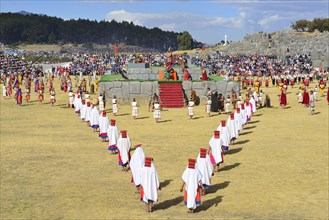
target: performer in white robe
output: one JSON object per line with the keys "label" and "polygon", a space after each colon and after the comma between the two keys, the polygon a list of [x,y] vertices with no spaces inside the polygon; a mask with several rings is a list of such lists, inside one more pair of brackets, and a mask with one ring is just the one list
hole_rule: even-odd
{"label": "performer in white robe", "polygon": [[249,100],[246,100],[245,107],[247,118],[247,123],[251,120],[252,112],[251,106],[250,105]]}
{"label": "performer in white robe", "polygon": [[85,116],[84,121],[88,123],[88,126],[90,126],[90,122],[91,112],[92,107],[91,109],[91,103],[89,102],[87,102]]}
{"label": "performer in white robe", "polygon": [[212,105],[211,97],[209,96],[207,97],[206,106],[206,112],[208,116],[209,117],[210,117],[211,109],[211,103]]}
{"label": "performer in white robe", "polygon": [[114,94],[112,101],[112,108],[114,116],[118,113],[118,105],[117,100],[115,95]]}
{"label": "performer in white robe", "polygon": [[192,98],[190,98],[190,100],[188,104],[188,111],[189,119],[192,119],[194,115],[194,106],[195,104]]}
{"label": "performer in white robe", "polygon": [[219,164],[224,162],[224,158],[223,149],[222,150],[223,142],[221,138],[220,140],[220,131],[214,131],[214,135],[212,137],[209,142],[210,149],[209,150],[209,154],[211,162],[213,166],[213,172],[219,172],[219,166],[221,165]]}
{"label": "performer in white robe", "polygon": [[229,131],[230,142],[232,145],[237,138],[238,140],[238,129],[236,125],[236,122],[234,117],[234,113],[230,113],[230,115],[227,121],[227,127]]}
{"label": "performer in white robe", "polygon": [[103,141],[107,141],[106,140],[108,136],[107,133],[109,126],[109,120],[107,116],[105,111],[103,111],[100,116],[99,119],[99,137],[101,137]]}
{"label": "performer in white robe", "polygon": [[146,157],[145,160],[144,166],[141,171],[141,178],[140,197],[142,202],[146,203],[146,212],[152,212],[153,210],[153,203],[158,201],[158,190],[161,190],[157,172],[153,162],[153,158],[149,157]]}
{"label": "performer in white robe", "polygon": [[79,113],[80,115],[81,107],[82,104],[80,94],[75,94],[74,103],[75,111],[78,115]]}
{"label": "performer in white robe", "polygon": [[128,171],[129,169],[130,154],[131,142],[126,130],[122,130],[120,135],[117,141],[118,155],[119,165],[122,166],[122,171]]}
{"label": "performer in white robe", "polygon": [[81,120],[84,121],[86,114],[86,108],[87,108],[85,100],[80,101],[83,103],[81,103],[80,116]]}
{"label": "performer in white robe", "polygon": [[133,154],[130,161],[130,168],[132,172],[132,181],[136,187],[137,189],[138,194],[139,192],[139,187],[141,183],[141,172],[144,165],[145,157],[145,155],[141,144],[135,146],[136,148],[136,149]]}
{"label": "performer in white robe", "polygon": [[99,105],[99,109],[100,111],[104,111],[105,110],[105,106],[103,101],[103,97],[101,93],[100,96],[98,98]]}
{"label": "performer in white robe", "polygon": [[132,115],[135,120],[138,116],[138,106],[137,102],[135,98],[133,98],[132,105]]}
{"label": "performer in white robe", "polygon": [[154,104],[154,107],[153,116],[156,122],[157,124],[160,118],[161,118],[160,105],[159,101],[157,99]]}
{"label": "performer in white robe", "polygon": [[73,106],[74,100],[74,94],[71,89],[68,94],[69,96],[69,102],[68,106],[69,108],[73,108],[74,104]]}
{"label": "performer in white robe", "polygon": [[207,153],[207,149],[201,147],[200,152],[197,158],[196,164],[196,168],[201,172],[202,176],[201,183],[202,181],[203,185],[202,195],[205,195],[206,189],[210,188],[211,184],[211,179],[213,172],[213,167],[208,154]]}
{"label": "performer in white robe", "polygon": [[119,130],[116,124],[116,120],[111,119],[110,121],[110,125],[108,131],[108,136],[109,140],[108,145],[108,150],[109,150],[113,153],[111,154],[116,154],[118,151],[117,145],[117,141],[119,137]]}
{"label": "performer in white robe", "polygon": [[90,125],[94,130],[95,133],[99,127],[99,116],[100,116],[96,105],[92,105],[92,108],[90,116]]}
{"label": "performer in white robe", "polygon": [[251,96],[250,100],[249,101],[250,105],[251,103],[252,114],[255,114],[257,110],[256,107],[256,102],[254,98],[254,96]]}
{"label": "performer in white robe", "polygon": [[181,187],[181,193],[184,189],[184,203],[187,207],[189,209],[188,211],[189,213],[193,213],[195,208],[197,204],[201,204],[201,196],[200,187],[203,188],[202,184],[201,179],[202,181],[202,176],[201,172],[197,169],[195,169],[195,164],[196,160],[194,159],[189,159],[188,167],[185,170],[182,176],[183,183]]}
{"label": "performer in white robe", "polygon": [[245,108],[245,105],[243,104],[241,104],[241,108],[240,112],[242,117],[243,126],[246,125],[247,121],[247,116]]}
{"label": "performer in white robe", "polygon": [[234,116],[236,123],[236,125],[239,133],[240,132],[243,130],[243,121],[242,116],[240,112],[240,108],[237,108],[235,114],[234,112]]}
{"label": "performer in white robe", "polygon": [[220,131],[220,138],[222,141],[223,146],[222,144],[223,151],[224,150],[228,150],[229,148],[230,140],[229,131],[226,125],[226,121],[224,120],[222,120],[220,126],[216,129]]}

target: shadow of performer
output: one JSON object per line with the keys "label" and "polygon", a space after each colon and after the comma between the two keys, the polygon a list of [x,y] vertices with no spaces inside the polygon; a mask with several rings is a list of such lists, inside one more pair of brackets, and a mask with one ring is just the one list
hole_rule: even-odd
{"label": "shadow of performer", "polygon": [[160,182],[160,186],[162,189],[169,185],[171,181],[172,182],[173,181],[171,178],[170,180],[166,180],[162,182]]}
{"label": "shadow of performer", "polygon": [[235,168],[236,167],[240,166],[241,163],[237,163],[223,167],[219,169],[219,172],[226,171],[228,171]]}
{"label": "shadow of performer", "polygon": [[230,181],[225,181],[225,182],[214,184],[216,185],[211,185],[211,187],[210,188],[206,190],[206,194],[216,193],[218,190],[226,188],[230,183]]}
{"label": "shadow of performer", "polygon": [[239,152],[243,149],[241,148],[234,148],[236,149],[231,149],[226,152],[225,151],[225,155],[238,153]]}
{"label": "shadow of performer", "polygon": [[171,207],[171,206],[175,206],[183,202],[184,196],[181,196],[177,197],[173,199],[166,200],[154,206],[154,210],[165,210]]}
{"label": "shadow of performer", "polygon": [[207,200],[203,202],[202,203],[201,205],[196,208],[194,212],[197,213],[199,212],[208,210],[210,208],[215,205],[215,206],[219,206],[218,205],[222,200],[223,196],[218,196],[214,198],[213,199]]}

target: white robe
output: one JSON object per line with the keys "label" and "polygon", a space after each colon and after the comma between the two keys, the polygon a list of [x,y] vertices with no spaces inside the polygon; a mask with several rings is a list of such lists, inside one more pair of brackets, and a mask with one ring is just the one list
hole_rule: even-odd
{"label": "white robe", "polygon": [[97,107],[98,106],[94,106],[91,111],[90,118],[90,126],[97,125],[99,126],[99,115],[100,117]]}
{"label": "white robe", "polygon": [[87,107],[86,106],[85,118],[83,119],[87,122],[91,121],[90,120],[91,114],[91,106]]}
{"label": "white robe", "polygon": [[117,145],[117,141],[119,137],[119,130],[117,126],[115,125],[116,126],[112,126],[110,125],[107,133],[108,135],[109,141],[108,145],[109,147],[112,146]]}
{"label": "white robe", "polygon": [[233,120],[229,117],[227,121],[227,126],[229,133],[230,140],[234,139],[238,139],[238,130],[236,124],[235,117]]}
{"label": "white robe", "polygon": [[122,138],[122,134],[121,133],[117,141],[117,147],[120,152],[120,155],[122,163],[125,164],[129,162],[129,156],[128,154],[131,146],[131,142],[129,137],[127,133],[127,138]]}
{"label": "white robe", "polygon": [[142,147],[138,147],[133,154],[130,161],[130,167],[131,169],[134,182],[135,185],[137,186],[141,184],[141,172],[144,165],[145,157],[145,155],[143,151]]}
{"label": "white robe", "polygon": [[209,186],[211,185],[211,179],[213,171],[213,167],[211,162],[210,159],[209,155],[207,154],[205,158],[200,158],[200,152],[197,158],[196,165],[196,169],[197,169],[201,172],[202,176],[201,182],[206,185]]}
{"label": "white robe", "polygon": [[234,113],[234,117],[236,120],[236,124],[238,131],[242,131],[243,129],[243,121],[241,113],[234,112],[236,113]]}
{"label": "white robe", "polygon": [[83,119],[84,119],[86,115],[86,110],[87,106],[88,105],[84,104],[85,105],[81,104],[80,114],[80,118]]}
{"label": "white robe", "polygon": [[212,155],[214,157],[215,161],[216,164],[221,163],[223,161],[222,154],[222,146],[223,144],[222,139],[218,138],[220,139],[214,139],[216,138],[212,137],[209,142],[209,146],[211,147]]}
{"label": "white robe", "polygon": [[230,142],[229,130],[228,130],[227,126],[223,127],[220,124],[217,129],[219,132],[220,130],[220,139],[222,140],[223,146],[228,147]]}
{"label": "white robe", "polygon": [[187,208],[191,209],[195,209],[196,207],[196,202],[197,190],[199,186],[199,185],[200,180],[201,182],[202,176],[201,172],[197,169],[186,168],[182,176],[182,178],[185,184],[185,188],[187,195]]}
{"label": "white robe", "polygon": [[247,118],[246,111],[245,109],[241,109],[240,111],[241,117],[242,115],[242,121],[244,126],[247,122]]}
{"label": "white robe", "polygon": [[146,167],[144,166],[141,171],[141,186],[143,187],[144,195],[142,199],[144,203],[145,201],[147,204],[149,200],[153,200],[151,201],[156,202],[158,201],[158,195],[157,191],[160,186],[160,185],[157,172],[153,163],[151,163],[151,167]]}
{"label": "white robe", "polygon": [[106,133],[107,133],[109,126],[109,120],[107,116],[103,117],[102,114],[102,112],[99,118],[99,133],[100,135]]}
{"label": "white robe", "polygon": [[254,100],[251,96],[250,102],[252,106],[252,109],[251,109],[254,114],[257,110],[256,109],[256,103],[255,98]]}
{"label": "white robe", "polygon": [[81,110],[81,104],[82,106],[81,99],[80,97],[79,99],[77,94],[74,99],[74,103],[73,101],[75,108],[75,112],[79,112],[77,111]]}
{"label": "white robe", "polygon": [[248,105],[250,106],[245,105],[245,109],[247,117],[250,118],[251,116],[251,112],[252,112],[250,104]]}

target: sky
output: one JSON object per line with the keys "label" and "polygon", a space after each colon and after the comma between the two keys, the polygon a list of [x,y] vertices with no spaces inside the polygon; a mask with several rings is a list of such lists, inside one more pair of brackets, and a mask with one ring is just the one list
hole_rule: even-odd
{"label": "sky", "polygon": [[164,1],[152,0],[61,0],[54,1],[42,0],[25,0],[21,1],[11,0],[0,0],[0,12],[18,12],[22,10],[33,13],[59,17],[65,19],[78,19],[80,18],[99,21],[102,20],[131,21],[135,24],[150,28],[157,27],[163,30],[168,31],[180,32],[187,31],[191,34],[193,38],[207,44],[215,44],[223,40],[225,35],[227,35],[227,40],[232,41],[242,40],[245,35],[261,31],[266,32],[271,32],[281,30],[288,30],[293,22],[302,19],[313,20],[313,18],[329,18],[329,0],[217,0],[168,0]]}

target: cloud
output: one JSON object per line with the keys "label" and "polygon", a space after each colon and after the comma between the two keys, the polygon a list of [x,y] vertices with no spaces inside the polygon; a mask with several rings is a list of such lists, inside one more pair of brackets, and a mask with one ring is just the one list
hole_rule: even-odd
{"label": "cloud", "polygon": [[274,22],[280,19],[281,18],[277,15],[270,15],[272,16],[265,17],[261,19],[257,22],[262,28],[266,29],[268,28],[270,23]]}

